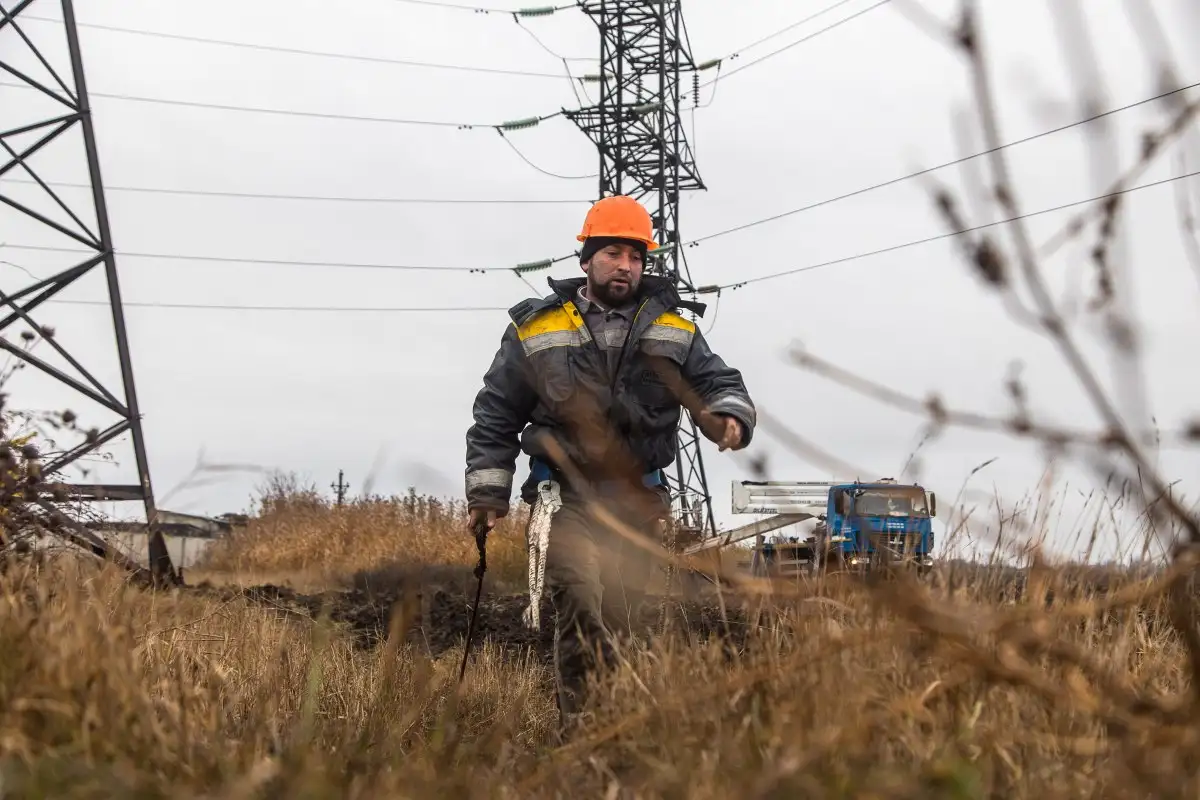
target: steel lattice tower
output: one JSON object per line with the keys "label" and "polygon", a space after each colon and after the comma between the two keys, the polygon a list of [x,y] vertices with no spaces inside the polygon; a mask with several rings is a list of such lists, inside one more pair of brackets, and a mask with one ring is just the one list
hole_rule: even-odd
{"label": "steel lattice tower", "polygon": [[[87,253],[75,265],[13,293],[0,292],[0,300],[9,312],[0,319],[0,347],[118,417],[116,422],[43,464],[43,478],[48,482],[59,481],[72,500],[130,500],[143,502],[149,529],[149,564],[156,578],[173,582],[178,579],[160,531],[140,418],[118,276],[77,27],[72,0],[60,0],[69,65],[55,68],[49,48],[39,47],[25,29],[20,18],[36,0],[18,0],[8,11],[0,4],[0,72],[16,78],[22,86],[52,101],[53,112],[23,114],[9,104],[0,107],[0,179],[17,169],[34,182],[54,208],[54,217],[0,192],[0,203],[37,222],[41,230],[64,236]],[[122,386],[120,396],[97,379],[33,318],[32,311],[101,265],[104,269]],[[38,172],[37,156],[49,145],[75,129],[80,131],[86,156],[91,209],[71,207]],[[126,432],[131,434],[138,478],[134,485],[69,484],[56,477],[66,468]],[[5,334],[19,321],[27,325],[72,368],[73,375],[16,345]],[[105,543],[81,525],[72,524],[67,537],[101,555],[109,553]],[[48,495],[37,502],[61,523],[65,520]],[[46,78],[32,77],[34,71]]]}
{"label": "steel lattice tower", "polygon": [[[662,246],[648,266],[648,272],[673,277],[683,294],[694,291],[680,251],[679,222],[680,191],[704,189],[680,119],[681,72],[696,70],[685,37],[680,0],[582,0],[580,9],[592,18],[600,30],[600,94],[598,104],[566,114],[597,146],[600,160],[599,197],[626,193],[644,203],[653,217],[657,240]],[[716,533],[697,427],[686,411],[680,422],[675,475],[668,478],[676,520],[680,527],[706,538]]]}

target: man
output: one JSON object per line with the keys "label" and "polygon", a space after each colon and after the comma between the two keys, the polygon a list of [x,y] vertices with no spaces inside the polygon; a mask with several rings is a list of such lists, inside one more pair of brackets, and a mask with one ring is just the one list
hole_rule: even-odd
{"label": "man", "polygon": [[[489,528],[508,513],[516,460],[522,449],[530,458],[531,476],[522,488],[522,498],[532,504],[539,481],[551,479],[561,486],[562,506],[553,518],[545,574],[555,614],[555,656],[559,709],[566,723],[580,711],[587,674],[594,668],[592,654],[598,649],[606,666],[614,664],[616,633],[627,634],[636,618],[636,600],[650,576],[654,557],[628,538],[629,529],[649,537],[671,510],[662,472],[676,459],[676,430],[683,406],[689,409],[704,435],[724,450],[741,450],[751,442],[757,414],[740,374],[712,351],[696,325],[679,314],[680,308],[702,314],[705,305],[682,300],[669,279],[642,275],[648,251],[657,248],[650,214],[632,197],[616,196],[600,200],[590,209],[578,238],[583,278],[548,281],[553,294],[517,303],[473,406],[474,423],[466,434],[466,493],[472,528],[485,521]],[[611,513],[624,527],[618,530],[598,519],[589,498]]]}

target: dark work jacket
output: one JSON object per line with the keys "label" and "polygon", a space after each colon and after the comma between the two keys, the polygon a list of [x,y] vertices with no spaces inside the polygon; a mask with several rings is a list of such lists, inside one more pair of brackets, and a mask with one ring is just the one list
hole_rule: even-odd
{"label": "dark work jacket", "polygon": [[[548,281],[554,293],[542,299],[527,299],[510,309],[510,321],[473,405],[473,422],[466,434],[466,495],[469,507],[508,512],[517,458],[521,452],[559,468],[546,437],[552,438],[587,481],[622,480],[665,469],[676,459],[676,432],[684,403],[692,411],[702,408],[737,418],[743,426],[743,444],[748,444],[756,425],[756,411],[739,371],[727,365],[710,347],[695,324],[678,313],[680,309],[702,313],[705,305],[682,300],[669,280],[655,276],[643,276],[637,308],[616,372],[612,374],[572,299],[587,278]],[[681,383],[694,394],[680,398]]]}

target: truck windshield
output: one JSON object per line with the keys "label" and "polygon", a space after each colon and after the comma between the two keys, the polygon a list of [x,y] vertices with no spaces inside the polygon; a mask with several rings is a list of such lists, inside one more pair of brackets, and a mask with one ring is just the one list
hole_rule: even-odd
{"label": "truck windshield", "polygon": [[928,509],[925,492],[921,489],[913,487],[904,487],[890,488],[876,487],[862,490],[854,499],[854,513],[863,516],[928,516]]}

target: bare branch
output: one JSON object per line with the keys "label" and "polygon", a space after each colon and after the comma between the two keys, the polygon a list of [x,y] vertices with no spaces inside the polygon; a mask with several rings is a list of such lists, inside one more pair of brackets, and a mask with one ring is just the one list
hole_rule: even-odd
{"label": "bare branch", "polygon": [[1181,86],[1178,67],[1171,50],[1170,42],[1152,4],[1143,0],[1125,0],[1126,11],[1147,60],[1157,62],[1154,68],[1160,86]]}
{"label": "bare branch", "polygon": [[[1041,274],[1037,254],[1026,226],[1019,218],[1010,229],[1016,244],[1018,261],[1047,334],[1057,347],[1093,404],[1111,430],[1111,436],[1137,465],[1155,492],[1161,492],[1166,485],[1151,467],[1074,340],[1057,309]],[[992,88],[976,23],[975,0],[968,0],[964,7],[960,42],[970,61],[985,140],[992,149],[1001,142]],[[989,156],[996,182],[997,199],[1008,215],[1015,218],[1021,215],[1006,157],[1002,151],[993,149]],[[1148,149],[1139,163],[1123,180],[1145,168],[1160,145],[1183,128],[1200,105],[1199,101],[1189,105],[1188,113],[1178,116],[1164,135],[1155,139],[1157,147]],[[1200,544],[1200,521],[1178,505],[1173,504],[1172,511],[1186,528],[1192,541]]]}
{"label": "bare branch", "polygon": [[[1032,330],[1040,330],[1040,324],[1036,316],[1023,305],[1012,284],[1006,257],[994,239],[986,232],[981,232],[976,240],[962,235],[957,241],[964,258],[974,269],[976,275],[991,288],[1000,294],[1012,319]],[[977,229],[962,216],[948,190],[939,187],[935,192],[935,203],[945,222],[954,233],[961,234]]]}
{"label": "bare branch", "polygon": [[835,474],[846,476],[859,476],[876,474],[869,470],[865,470],[841,459],[816,445],[796,432],[780,420],[760,409],[758,414],[761,426],[766,430],[773,430],[776,436],[792,451],[811,462],[822,465]]}
{"label": "bare branch", "polygon": [[[1037,424],[1020,414],[1010,419],[1003,419],[975,412],[947,409],[935,395],[923,401],[892,388],[855,374],[808,352],[797,346],[789,354],[796,365],[835,382],[863,395],[908,412],[929,417],[934,425],[950,425],[1016,435],[1040,440],[1053,446],[1081,445],[1104,448],[1119,447],[1119,435],[1099,433]],[[1176,439],[1168,440],[1167,444],[1187,445],[1197,439],[1185,432]],[[1144,441],[1154,441],[1153,437],[1145,436]]]}
{"label": "bare branch", "polygon": [[[1200,229],[1197,225],[1192,196],[1188,182],[1186,180],[1177,182],[1176,189],[1177,210],[1180,217],[1181,237],[1186,255],[1198,281],[1200,281]],[[1178,169],[1184,172],[1187,168],[1187,157],[1185,152],[1177,155]]]}
{"label": "bare branch", "polygon": [[942,20],[927,8],[918,0],[893,0],[893,8],[912,23],[916,27],[936,42],[952,44],[954,39],[954,30],[950,24]]}
{"label": "bare branch", "polygon": [[[1112,194],[1124,191],[1148,169],[1157,155],[1173,140],[1184,132],[1200,111],[1200,98],[1185,105],[1173,120],[1159,133],[1149,133],[1144,137],[1142,157],[1133,166],[1111,185],[1106,194]],[[1089,218],[1096,213],[1096,208],[1088,208],[1079,212],[1057,233],[1046,240],[1039,250],[1039,255],[1046,257],[1052,256],[1068,241],[1081,233]]]}

